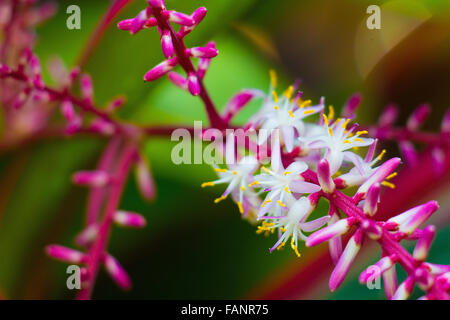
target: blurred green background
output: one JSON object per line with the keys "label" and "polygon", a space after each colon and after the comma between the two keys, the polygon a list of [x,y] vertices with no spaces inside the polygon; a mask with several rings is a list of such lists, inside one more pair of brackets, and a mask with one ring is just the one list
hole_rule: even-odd
{"label": "blurred green background", "polygon": [[[361,92],[364,98],[358,121],[365,123],[374,120],[386,103],[395,101],[401,108],[401,121],[421,102],[430,102],[433,107],[433,113],[425,128],[436,131],[445,109],[450,105],[450,7],[448,0],[399,1],[329,0],[166,0],[167,8],[189,13],[200,6],[208,7],[208,15],[196,30],[186,38],[187,46],[198,46],[214,40],[221,54],[213,60],[206,77],[206,85],[217,106],[223,106],[234,93],[243,88],[268,88],[268,69],[277,69],[283,86],[300,77],[304,93],[315,101],[323,94],[338,110],[352,93]],[[297,259],[291,249],[268,254],[276,239],[255,234],[255,227],[242,220],[235,206],[228,200],[214,206],[213,200],[221,189],[202,190],[199,185],[215,176],[207,165],[173,165],[170,159],[171,141],[153,138],[146,142],[145,149],[153,170],[158,189],[158,198],[151,205],[141,200],[133,179],[129,179],[121,204],[122,209],[140,212],[146,216],[149,226],[141,230],[114,229],[109,249],[131,274],[134,286],[131,292],[121,292],[104,273],[100,274],[94,295],[97,299],[234,298],[259,298],[278,285],[285,275],[315,260],[314,254]],[[73,238],[82,226],[87,190],[70,185],[70,176],[76,170],[94,168],[105,141],[88,138],[74,138],[40,143],[2,155],[0,171],[0,287],[9,298],[73,298],[74,292],[65,289],[66,266],[46,258],[43,249],[46,244],[57,243],[73,246]],[[153,124],[192,124],[193,120],[207,120],[200,101],[170,84],[165,78],[153,83],[144,83],[141,78],[145,72],[163,59],[156,30],[145,30],[134,36],[115,27],[118,20],[133,17],[144,7],[145,1],[135,0],[122,11],[84,62],[84,69],[93,75],[96,101],[101,105],[119,93],[128,96],[120,117],[140,123]],[[36,50],[43,62],[57,54],[69,65],[75,65],[79,60],[93,31],[112,2],[106,0],[58,1],[58,15],[38,29],[39,40]],[[375,260],[379,252],[375,249],[364,254],[338,292],[330,294],[325,286],[330,273],[323,274],[315,287],[305,292],[299,284],[299,294],[284,298],[383,299],[383,290],[370,290],[358,284],[357,277],[362,268]],[[434,193],[442,205],[437,221],[439,233],[429,261],[450,264],[448,185]],[[81,7],[82,30],[67,30],[65,10],[72,3]],[[373,3],[381,6],[381,30],[368,30],[366,8]],[[243,123],[259,106],[253,103],[237,117],[236,123]],[[392,156],[398,152],[394,146],[387,145]]]}

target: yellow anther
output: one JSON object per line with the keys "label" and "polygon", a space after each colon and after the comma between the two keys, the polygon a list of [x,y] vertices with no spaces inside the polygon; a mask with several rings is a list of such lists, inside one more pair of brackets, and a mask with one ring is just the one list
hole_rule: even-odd
{"label": "yellow anther", "polygon": [[328,129],[330,136],[333,136],[333,132],[331,128],[328,128]]}
{"label": "yellow anther", "polygon": [[285,245],[285,242],[282,242],[277,248],[277,250],[281,250]]}
{"label": "yellow anther", "polygon": [[275,71],[276,70],[270,70],[270,78],[271,84],[273,88],[277,87],[277,75]]}
{"label": "yellow anther", "polygon": [[359,147],[356,146],[352,148],[355,150],[359,150]]}
{"label": "yellow anther", "polygon": [[275,105],[274,108],[276,110],[278,110],[279,109],[277,105]]}
{"label": "yellow anther", "polygon": [[397,177],[397,172],[395,172],[391,174],[387,177],[386,176],[386,180],[388,180],[394,178],[396,175]]}
{"label": "yellow anther", "polygon": [[214,168],[216,169],[213,169],[217,172],[223,173],[227,172],[227,169]]}
{"label": "yellow anther", "polygon": [[379,162],[380,161],[381,161],[383,157],[386,152],[385,148],[383,151],[382,149],[382,151],[377,158]]}
{"label": "yellow anther", "polygon": [[214,200],[214,203],[218,203],[226,199],[227,196],[222,196]]}
{"label": "yellow anther", "polygon": [[293,172],[287,171],[286,171],[283,173],[284,175],[285,176],[292,173]]}
{"label": "yellow anther", "polygon": [[363,143],[363,140],[359,138],[355,138],[354,141],[357,142]]}
{"label": "yellow anther", "polygon": [[285,187],[284,190],[285,192],[290,193],[291,193],[291,192],[288,187]]}
{"label": "yellow anther", "polygon": [[343,123],[342,127],[344,130],[347,126],[350,120],[351,119],[345,119],[347,120]]}
{"label": "yellow anther", "polygon": [[260,183],[257,181],[255,181],[253,182],[249,184],[248,183],[248,187],[253,187],[251,186],[256,185]]}
{"label": "yellow anther", "polygon": [[291,247],[294,251],[296,253],[297,257],[300,257],[301,256],[294,241],[294,237],[292,237],[291,240]]}
{"label": "yellow anther", "polygon": [[311,114],[315,112],[314,110],[307,110],[302,113],[305,115]]}
{"label": "yellow anther", "polygon": [[206,182],[202,184],[201,185],[202,188],[207,187],[209,187],[214,186],[214,182]]}
{"label": "yellow anther", "polygon": [[235,175],[237,175],[239,173],[236,171],[231,172]]}
{"label": "yellow anther", "polygon": [[343,143],[351,144],[351,141],[347,140],[344,140]]}
{"label": "yellow anther", "polygon": [[384,180],[381,184],[384,186],[388,187],[392,189],[396,188],[394,187],[396,186],[392,183],[385,181]]}
{"label": "yellow anther", "polygon": [[242,215],[244,212],[244,210],[241,202],[237,202],[238,207],[239,209],[239,211]]}
{"label": "yellow anther", "polygon": [[327,116],[324,114],[323,113],[323,117],[325,125],[328,126],[329,124]]}
{"label": "yellow anther", "polygon": [[262,224],[267,227],[274,226],[274,223],[270,222],[267,222],[263,221]]}
{"label": "yellow anther", "polygon": [[364,130],[362,131],[358,131],[357,130],[356,135],[358,135],[368,134],[368,131]]}
{"label": "yellow anther", "polygon": [[279,200],[277,202],[280,206],[285,207],[287,206]]}
{"label": "yellow anther", "polygon": [[278,103],[278,96],[275,90],[273,90],[272,93],[273,97],[275,102]]}
{"label": "yellow anther", "polygon": [[331,104],[329,107],[329,112],[328,117],[331,121],[333,119],[335,114],[334,108]]}
{"label": "yellow anther", "polygon": [[290,99],[293,93],[294,89],[292,85],[288,87],[284,93],[284,94],[286,97],[286,98]]}
{"label": "yellow anther", "polygon": [[269,198],[267,200],[262,203],[261,207],[263,207],[267,204],[273,201]]}
{"label": "yellow anther", "polygon": [[289,110],[288,112],[291,117],[294,118],[295,118],[295,117],[292,110]]}
{"label": "yellow anther", "polygon": [[280,231],[285,232],[286,230],[286,228],[282,227],[281,226]]}
{"label": "yellow anther", "polygon": [[245,187],[243,186],[241,186],[241,190],[244,191],[245,191]]}
{"label": "yellow anther", "polygon": [[263,166],[263,167],[260,168],[267,173],[271,173],[271,171],[270,170]]}
{"label": "yellow anther", "polygon": [[308,106],[310,104],[311,104],[312,101],[310,100],[307,100],[303,101],[300,105],[299,104],[300,108],[304,108]]}

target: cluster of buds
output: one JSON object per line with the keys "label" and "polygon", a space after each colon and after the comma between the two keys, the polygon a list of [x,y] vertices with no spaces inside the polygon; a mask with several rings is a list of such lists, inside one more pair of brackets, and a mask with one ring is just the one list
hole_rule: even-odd
{"label": "cluster of buds", "polygon": [[[308,247],[328,241],[331,258],[336,265],[329,282],[330,290],[334,291],[340,286],[366,238],[377,241],[382,248],[383,256],[379,262],[362,273],[360,279],[362,283],[383,275],[387,297],[394,299],[404,299],[409,297],[415,284],[425,291],[425,299],[449,299],[450,279],[449,267],[425,262],[435,231],[434,226],[418,229],[439,207],[434,200],[418,206],[385,221],[376,221],[373,216],[377,213],[382,187],[396,188],[389,180],[397,176],[395,171],[401,162],[400,158],[392,158],[379,165],[385,151],[375,156],[377,139],[361,137],[369,133],[356,123],[352,125],[354,113],[361,99],[357,94],[348,100],[339,118],[335,118],[334,108],[330,106],[326,115],[324,98],[316,105],[311,105],[311,101],[303,99],[303,92],[296,92],[297,84],[292,85],[280,96],[276,91],[276,75],[271,71],[271,83],[268,95],[262,96],[260,92],[253,90],[242,92],[232,100],[233,107],[226,111],[230,118],[252,98],[263,96],[261,110],[246,124],[247,132],[258,132],[257,138],[252,142],[265,149],[270,149],[270,159],[262,159],[257,151],[244,147],[237,151],[234,139],[228,140],[225,148],[226,168],[213,167],[220,177],[216,180],[204,183],[202,187],[227,184],[226,190],[215,202],[223,200],[230,194],[244,217],[260,223],[257,233],[278,234],[277,240],[271,250],[282,249],[288,241],[296,255],[300,256],[298,243],[303,240]],[[312,221],[308,219],[321,198],[329,202],[329,213]],[[398,286],[395,271],[396,263],[404,268],[409,277]],[[409,254],[399,243],[402,239],[418,241],[413,254]],[[409,120],[408,130],[412,130],[418,126],[422,111],[418,111],[412,117],[418,121]],[[350,187],[358,187],[352,198],[341,191]],[[319,114],[317,122],[304,122],[305,118],[313,116]],[[369,147],[365,157],[361,157],[358,150],[362,147]],[[343,240],[345,234],[350,238],[343,249]],[[262,164],[270,160],[270,169]]]}
{"label": "cluster of buds", "polygon": [[[138,14],[135,18],[120,21],[118,24],[119,29],[130,31],[131,34],[135,34],[142,29],[156,26],[160,34],[162,50],[166,60],[162,62],[147,72],[144,76],[144,81],[154,81],[167,74],[170,80],[177,86],[188,91],[195,96],[200,95],[201,91],[201,81],[204,77],[210,63],[210,60],[218,55],[218,51],[215,46],[214,42],[210,42],[204,47],[200,47],[186,48],[182,40],[188,34],[202,21],[206,14],[207,10],[202,6],[189,15],[171,10],[166,10],[163,0],[148,0],[149,6]],[[187,76],[185,77],[176,72],[172,71],[177,65],[181,65],[187,72]],[[191,61],[190,58],[199,58],[199,63],[196,71]],[[175,32],[171,24],[173,23],[181,26],[178,32]]]}

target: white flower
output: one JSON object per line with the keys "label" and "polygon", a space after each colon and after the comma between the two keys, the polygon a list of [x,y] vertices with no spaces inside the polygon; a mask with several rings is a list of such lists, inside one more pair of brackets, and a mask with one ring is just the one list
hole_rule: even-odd
{"label": "white flower", "polygon": [[289,210],[287,216],[275,216],[265,217],[262,219],[269,219],[274,222],[266,223],[259,227],[259,230],[271,230],[276,228],[280,229],[282,233],[278,240],[270,250],[271,252],[277,248],[282,248],[291,236],[291,247],[300,258],[298,250],[298,238],[304,241],[308,238],[302,232],[312,232],[323,226],[329,219],[328,215],[312,221],[306,222],[307,219],[315,207],[308,198],[302,197],[294,202],[292,206]]}
{"label": "white flower", "polygon": [[323,114],[324,120],[325,133],[319,134],[313,137],[304,138],[300,137],[299,139],[306,144],[309,149],[326,149],[325,156],[330,166],[331,175],[339,170],[344,160],[352,161],[349,158],[351,152],[344,152],[355,147],[362,147],[371,145],[375,140],[368,138],[361,138],[360,135],[367,134],[367,131],[357,131],[354,135],[353,132],[358,125],[354,125],[351,129],[347,129],[347,125],[350,121],[350,119],[338,119],[329,126],[328,119],[325,114]]}
{"label": "white flower", "polygon": [[218,171],[219,179],[214,181],[203,183],[202,187],[212,186],[219,184],[227,183],[228,186],[222,196],[216,199],[215,204],[223,200],[231,193],[233,197],[237,200],[237,204],[242,215],[244,212],[244,205],[247,206],[256,202],[252,190],[247,191],[247,187],[253,180],[252,175],[259,165],[259,164],[256,158],[252,156],[248,156],[242,158],[237,164],[229,165],[229,170],[225,169],[215,168],[216,173]]}

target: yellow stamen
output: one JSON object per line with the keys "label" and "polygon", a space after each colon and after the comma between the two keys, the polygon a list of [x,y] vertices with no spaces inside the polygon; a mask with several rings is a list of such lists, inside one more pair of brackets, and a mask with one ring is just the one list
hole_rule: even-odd
{"label": "yellow stamen", "polygon": [[344,140],[343,143],[351,144],[351,141],[347,140]]}
{"label": "yellow stamen", "polygon": [[294,90],[293,86],[292,85],[288,87],[284,93],[285,96],[289,99],[290,99]]}
{"label": "yellow stamen", "polygon": [[275,88],[277,85],[277,75],[275,70],[270,70],[270,79],[272,87]]}
{"label": "yellow stamen", "polygon": [[285,242],[282,242],[277,248],[277,250],[281,250],[285,245]]}
{"label": "yellow stamen", "polygon": [[343,123],[342,127],[344,130],[347,126],[350,120],[351,119],[345,119],[347,120]]}
{"label": "yellow stamen", "polygon": [[241,214],[245,213],[244,212],[243,207],[241,202],[237,202],[238,207]]}
{"label": "yellow stamen", "polygon": [[329,113],[328,117],[330,120],[334,118],[335,113],[334,108],[331,104],[329,107]]}
{"label": "yellow stamen", "polygon": [[202,188],[214,186],[214,182],[206,182],[202,184],[201,185]]}
{"label": "yellow stamen", "polygon": [[300,105],[299,104],[300,108],[304,108],[308,106],[312,101],[310,100],[307,100],[303,101]]}
{"label": "yellow stamen", "polygon": [[279,229],[283,232],[287,231],[286,230],[286,228],[282,227]]}
{"label": "yellow stamen", "polygon": [[272,91],[272,96],[273,94],[274,100],[277,104],[278,102],[278,96],[276,92],[277,91]]}
{"label": "yellow stamen", "polygon": [[286,187],[284,188],[285,192],[290,193],[292,192],[287,188],[289,187]]}
{"label": "yellow stamen", "polygon": [[328,129],[330,136],[333,136],[333,132],[331,128],[328,128]]}
{"label": "yellow stamen", "polygon": [[279,109],[277,105],[275,105],[274,108],[276,110],[278,110]]}
{"label": "yellow stamen", "polygon": [[253,187],[251,186],[256,185],[260,183],[257,181],[255,181],[251,183],[247,186],[249,187]]}
{"label": "yellow stamen", "polygon": [[238,171],[236,171],[231,172],[235,175],[239,174],[236,172]]}
{"label": "yellow stamen", "polygon": [[381,184],[390,188],[393,189],[395,188],[395,185],[392,183],[385,181],[384,180]]}
{"label": "yellow stamen", "polygon": [[284,205],[279,199],[277,202],[280,206],[285,207],[286,207],[285,203]]}
{"label": "yellow stamen", "polygon": [[245,187],[243,186],[241,186],[241,190],[244,191],[245,191]]}
{"label": "yellow stamen", "polygon": [[363,140],[359,138],[355,138],[354,141],[357,142],[363,143]]}
{"label": "yellow stamen", "polygon": [[397,177],[397,172],[395,172],[391,174],[387,177],[386,176],[386,180],[388,180],[394,178],[396,175]]}
{"label": "yellow stamen", "polygon": [[291,240],[291,247],[294,251],[296,253],[297,257],[300,257],[301,256],[294,241],[294,237],[292,237]]}
{"label": "yellow stamen", "polygon": [[377,158],[379,162],[380,161],[381,161],[383,157],[386,152],[385,148],[383,151],[382,149],[382,151]]}
{"label": "yellow stamen", "polygon": [[261,169],[267,173],[271,173],[272,172],[268,169],[264,167],[261,167]]}
{"label": "yellow stamen", "polygon": [[223,173],[227,172],[227,169],[214,168],[216,169],[213,169],[217,172]]}
{"label": "yellow stamen", "polygon": [[289,174],[291,174],[291,172],[287,171],[285,171],[284,173],[284,177],[285,176]]}
{"label": "yellow stamen", "polygon": [[305,110],[303,114],[306,115],[311,114],[315,112],[314,110],[306,110],[306,112]]}
{"label": "yellow stamen", "polygon": [[262,203],[261,207],[263,207],[267,204],[273,201],[269,198],[267,200]]}
{"label": "yellow stamen", "polygon": [[368,131],[364,130],[362,131],[358,131],[357,130],[356,135],[358,135],[368,134]]}
{"label": "yellow stamen", "polygon": [[292,118],[296,118],[295,117],[293,113],[292,110],[289,110],[288,112]]}
{"label": "yellow stamen", "polygon": [[214,200],[214,203],[218,203],[226,199],[227,196],[222,196]]}
{"label": "yellow stamen", "polygon": [[329,124],[327,116],[324,114],[323,113],[324,122],[327,127]]}

